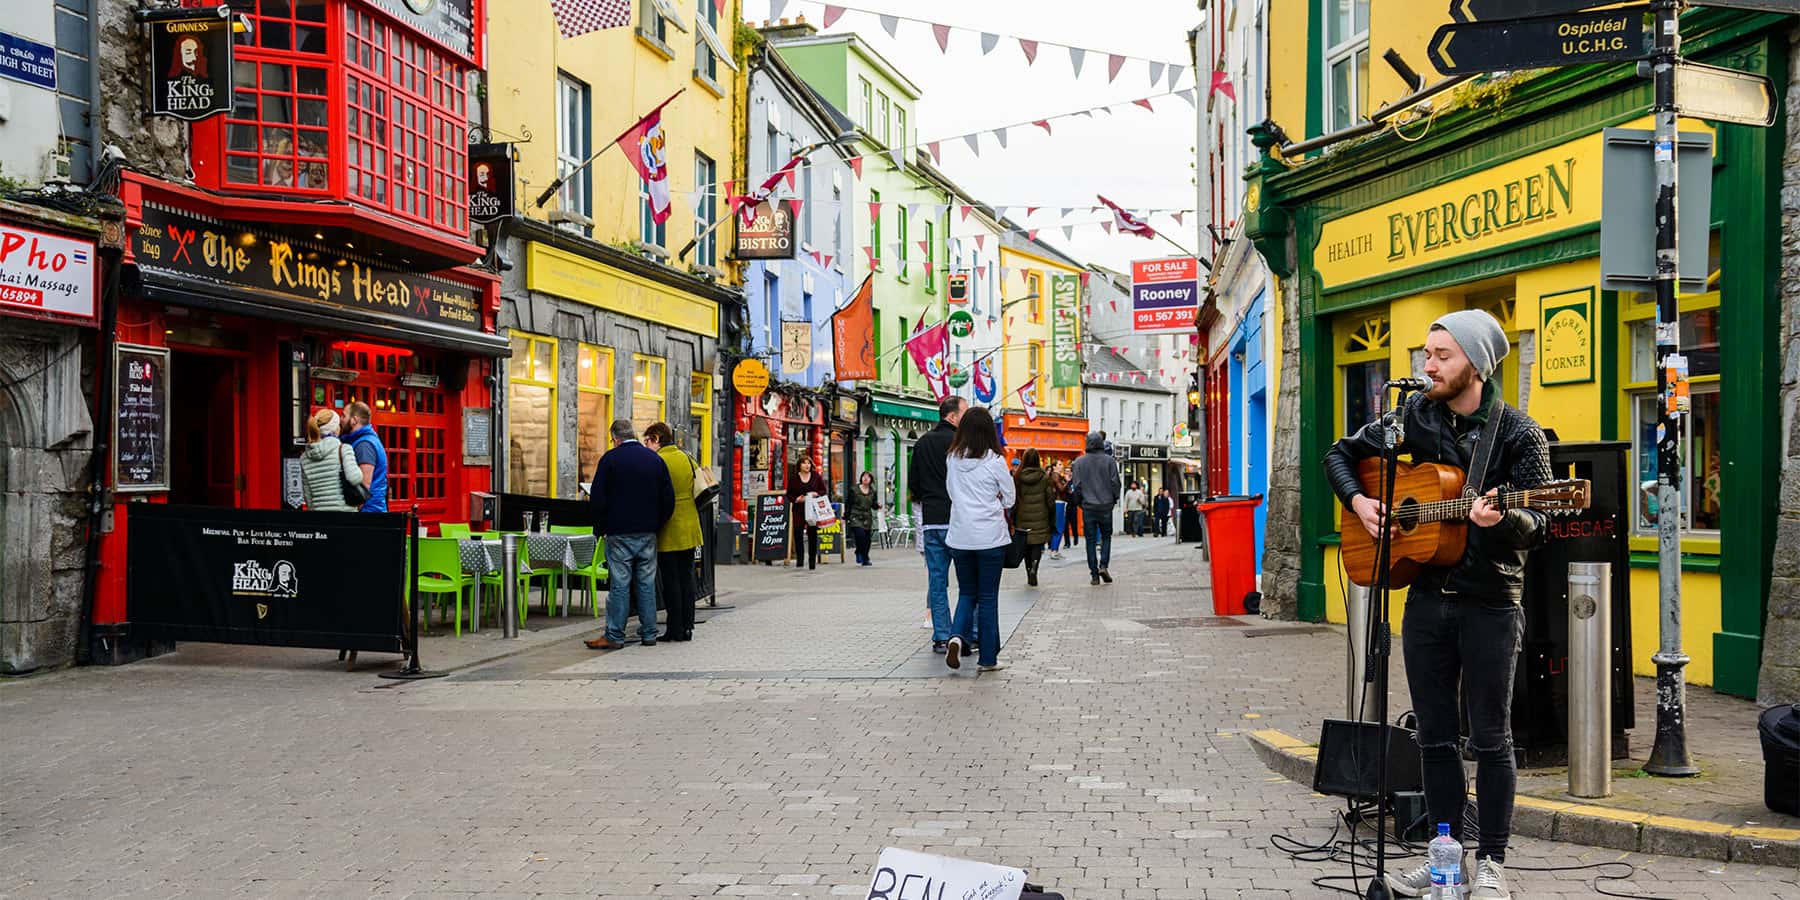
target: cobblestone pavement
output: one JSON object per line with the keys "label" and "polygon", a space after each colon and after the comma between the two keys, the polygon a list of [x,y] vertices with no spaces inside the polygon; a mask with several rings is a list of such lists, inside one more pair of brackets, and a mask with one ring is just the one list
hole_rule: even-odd
{"label": "cobblestone pavement", "polygon": [[[571,638],[435,681],[401,684],[255,653],[57,674],[0,685],[0,897],[651,897],[860,895],[879,848],[891,845],[1014,865],[1074,900],[1325,897],[1311,880],[1347,867],[1297,861],[1269,847],[1271,831],[1314,842],[1327,836],[1337,806],[1267,772],[1242,734],[1275,722],[1299,730],[1317,696],[1341,697],[1341,634],[1323,628],[1207,618],[1194,550],[1161,541],[1120,539],[1113,587],[1089,588],[1082,562],[1052,563],[1038,592],[1008,574],[1005,600],[1017,623],[996,674],[947,676],[927,648],[917,555],[890,550],[872,570],[833,566],[813,574],[758,567],[720,569],[731,609],[707,613],[693,643],[592,655]],[[1519,841],[1512,855],[1517,898],[1592,898],[1591,873],[1530,873],[1518,867],[1631,860],[1639,874],[1608,889],[1683,898],[1800,898],[1800,872]]]}

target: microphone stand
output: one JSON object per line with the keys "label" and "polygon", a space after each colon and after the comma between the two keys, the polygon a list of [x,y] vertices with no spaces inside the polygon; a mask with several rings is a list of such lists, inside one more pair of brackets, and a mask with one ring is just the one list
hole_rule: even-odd
{"label": "microphone stand", "polygon": [[1380,420],[1382,436],[1381,527],[1377,542],[1375,573],[1377,615],[1371,616],[1366,646],[1364,681],[1375,686],[1378,779],[1375,871],[1364,900],[1392,900],[1393,895],[1385,882],[1385,824],[1390,801],[1388,707],[1391,647],[1390,609],[1389,604],[1394,491],[1397,474],[1399,445],[1404,441],[1404,411],[1407,394],[1420,389],[1410,384],[1389,382],[1398,390],[1397,402],[1384,413]]}

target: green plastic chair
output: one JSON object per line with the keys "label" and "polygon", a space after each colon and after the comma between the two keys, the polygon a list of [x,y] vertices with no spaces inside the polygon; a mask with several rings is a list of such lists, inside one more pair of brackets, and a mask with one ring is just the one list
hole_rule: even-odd
{"label": "green plastic chair", "polygon": [[419,548],[417,592],[423,595],[435,595],[440,611],[440,621],[443,614],[441,606],[445,595],[455,595],[455,620],[454,633],[460,637],[464,591],[471,586],[471,579],[463,572],[457,540],[453,538],[420,538],[417,542]]}
{"label": "green plastic chair", "polygon": [[[516,575],[519,600],[517,607],[517,615],[521,628],[525,623],[529,606],[531,581],[535,578],[545,578],[545,596],[544,607],[547,614],[554,614],[559,584],[558,578],[563,573],[560,568],[534,568],[526,552],[525,542],[521,542],[519,548],[521,552]],[[480,580],[484,603],[487,597],[486,588],[494,588],[494,600],[490,607],[496,611],[496,623],[501,605],[502,572],[491,572],[483,575]],[[496,540],[503,534],[524,534],[524,532],[499,532],[492,535]]]}
{"label": "green plastic chair", "polygon": [[600,615],[600,606],[597,599],[598,593],[597,587],[600,583],[609,581],[610,575],[605,563],[605,538],[597,536],[593,558],[586,565],[568,571],[563,574],[573,582],[576,579],[587,579],[587,592],[593,617],[597,619]]}
{"label": "green plastic chair", "polygon": [[471,535],[471,526],[466,523],[440,523],[438,527],[440,536],[444,538],[468,539]]}
{"label": "green plastic chair", "polygon": [[582,526],[554,525],[549,528],[549,533],[555,534],[572,535],[583,535],[593,533],[593,528],[589,526]]}

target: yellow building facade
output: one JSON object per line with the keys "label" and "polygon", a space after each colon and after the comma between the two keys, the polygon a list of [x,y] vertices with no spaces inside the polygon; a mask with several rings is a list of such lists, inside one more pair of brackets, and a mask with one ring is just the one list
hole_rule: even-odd
{"label": "yellow building facade", "polygon": [[[1080,454],[1087,426],[1077,361],[1072,387],[1052,386],[1058,297],[1055,289],[1059,279],[1066,279],[1061,306],[1067,309],[1078,361],[1082,331],[1081,312],[1084,301],[1082,266],[1041,244],[1019,240],[1009,233],[1000,248],[1001,288],[1000,344],[998,372],[1008,451],[1015,454],[1030,446],[1047,459],[1071,460]],[[1018,391],[1036,377],[1036,421],[1028,421]],[[1073,282],[1073,297],[1067,296],[1067,285]]]}

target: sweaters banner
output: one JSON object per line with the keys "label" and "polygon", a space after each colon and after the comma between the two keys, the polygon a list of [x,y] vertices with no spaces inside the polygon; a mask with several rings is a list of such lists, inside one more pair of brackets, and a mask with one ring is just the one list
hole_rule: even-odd
{"label": "sweaters banner", "polygon": [[1073,274],[1059,275],[1051,277],[1052,317],[1052,361],[1051,386],[1057,388],[1080,387],[1081,366],[1078,348],[1078,335],[1079,277]]}

